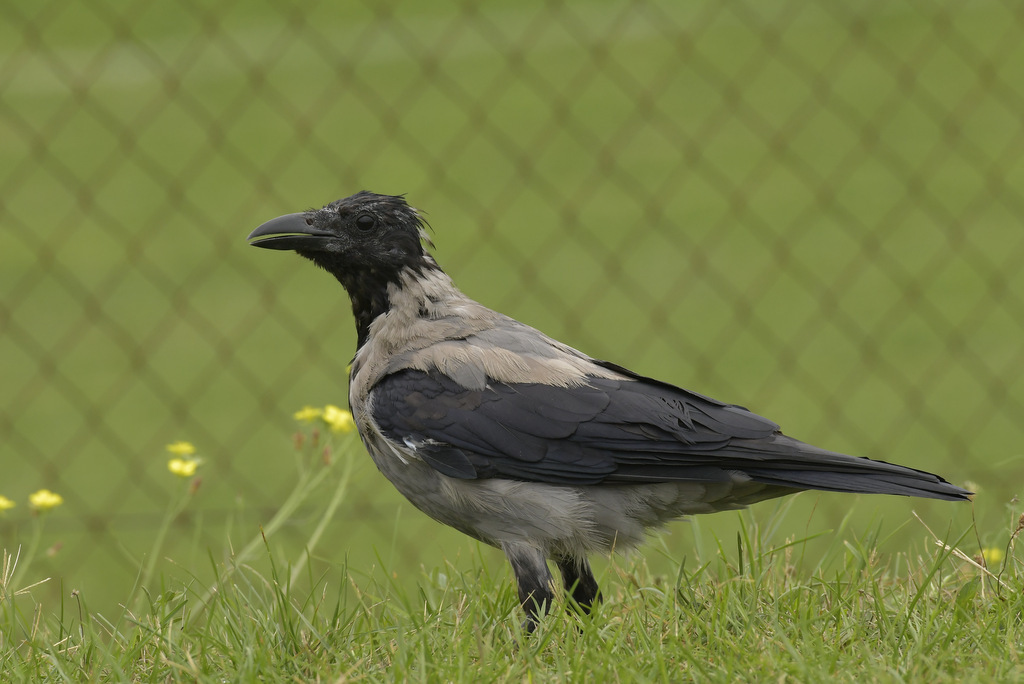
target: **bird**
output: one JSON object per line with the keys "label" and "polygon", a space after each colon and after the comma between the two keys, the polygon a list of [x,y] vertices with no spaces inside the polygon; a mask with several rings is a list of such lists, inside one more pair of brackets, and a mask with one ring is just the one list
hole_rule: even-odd
{"label": "bird", "polygon": [[776,423],[750,411],[592,357],[465,296],[434,258],[426,218],[400,195],[381,195],[364,190],[316,209],[279,216],[255,228],[247,239],[255,247],[296,252],[336,278],[350,298],[356,331],[356,349],[349,373],[349,403],[361,440],[379,470],[414,506],[435,520],[503,551],[511,566],[528,633],[536,629],[556,598],[556,586],[548,562],[554,562],[572,608],[588,614],[602,598],[587,556],[633,549],[651,532],[681,517],[743,508],[757,502],[806,490],[901,495],[954,501],[971,499],[972,493],[926,471],[825,450],[784,435]]}

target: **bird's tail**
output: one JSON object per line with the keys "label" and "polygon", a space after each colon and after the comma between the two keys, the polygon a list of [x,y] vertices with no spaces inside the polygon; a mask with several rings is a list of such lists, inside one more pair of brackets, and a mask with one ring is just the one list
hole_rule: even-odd
{"label": "bird's tail", "polygon": [[973,493],[951,484],[935,474],[885,462],[846,455],[818,448],[777,433],[770,439],[749,440],[749,450],[744,443],[748,440],[733,440],[728,451],[736,451],[743,463],[736,468],[758,482],[782,487],[856,493],[888,494],[958,501],[972,499]]}

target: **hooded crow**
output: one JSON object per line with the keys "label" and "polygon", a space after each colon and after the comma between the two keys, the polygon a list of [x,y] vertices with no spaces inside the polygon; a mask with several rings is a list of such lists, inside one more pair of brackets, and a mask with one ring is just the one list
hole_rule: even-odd
{"label": "hooded crow", "polygon": [[249,236],[252,246],[297,252],[334,276],[350,295],[359,346],[350,369],[349,401],[362,441],[379,469],[417,508],[438,521],[504,551],[513,569],[530,631],[555,598],[548,559],[560,570],[564,589],[585,612],[601,597],[586,555],[637,546],[648,531],[682,516],[743,508],[752,503],[805,490],[904,495],[947,500],[968,500],[971,493],[924,471],[828,451],[784,436],[774,422],[748,411],[593,358],[464,296],[428,252],[424,218],[403,198],[363,191],[319,209],[281,216],[259,226]]}

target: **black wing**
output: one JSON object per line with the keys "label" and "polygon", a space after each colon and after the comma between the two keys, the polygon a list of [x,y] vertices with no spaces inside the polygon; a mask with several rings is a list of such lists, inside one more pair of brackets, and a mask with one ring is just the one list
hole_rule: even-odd
{"label": "black wing", "polygon": [[372,390],[371,412],[386,437],[415,449],[415,453],[441,473],[459,479],[498,478],[571,485],[682,481],[727,482],[741,473],[755,481],[797,489],[814,489],[898,494],[955,499],[963,499],[968,494],[930,473],[819,449],[782,435],[776,424],[741,407],[730,405],[605,364],[624,374],[622,379],[591,377],[585,386],[561,387],[537,383],[510,384],[490,382],[484,390],[468,390],[441,373],[404,370],[385,377]]}

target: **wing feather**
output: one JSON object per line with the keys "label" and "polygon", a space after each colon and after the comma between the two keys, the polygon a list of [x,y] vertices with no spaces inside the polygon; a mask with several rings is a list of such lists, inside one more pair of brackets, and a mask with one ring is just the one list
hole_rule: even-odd
{"label": "wing feather", "polygon": [[720,482],[743,478],[789,488],[872,492],[961,499],[963,491],[928,473],[877,461],[830,452],[782,435],[775,423],[744,409],[624,371],[621,378],[589,377],[585,383],[573,386],[488,381],[483,387],[466,387],[445,373],[408,369],[385,375],[370,392],[372,417],[387,438],[412,446],[422,459],[444,475],[462,479],[500,478],[571,485],[683,481]]}

